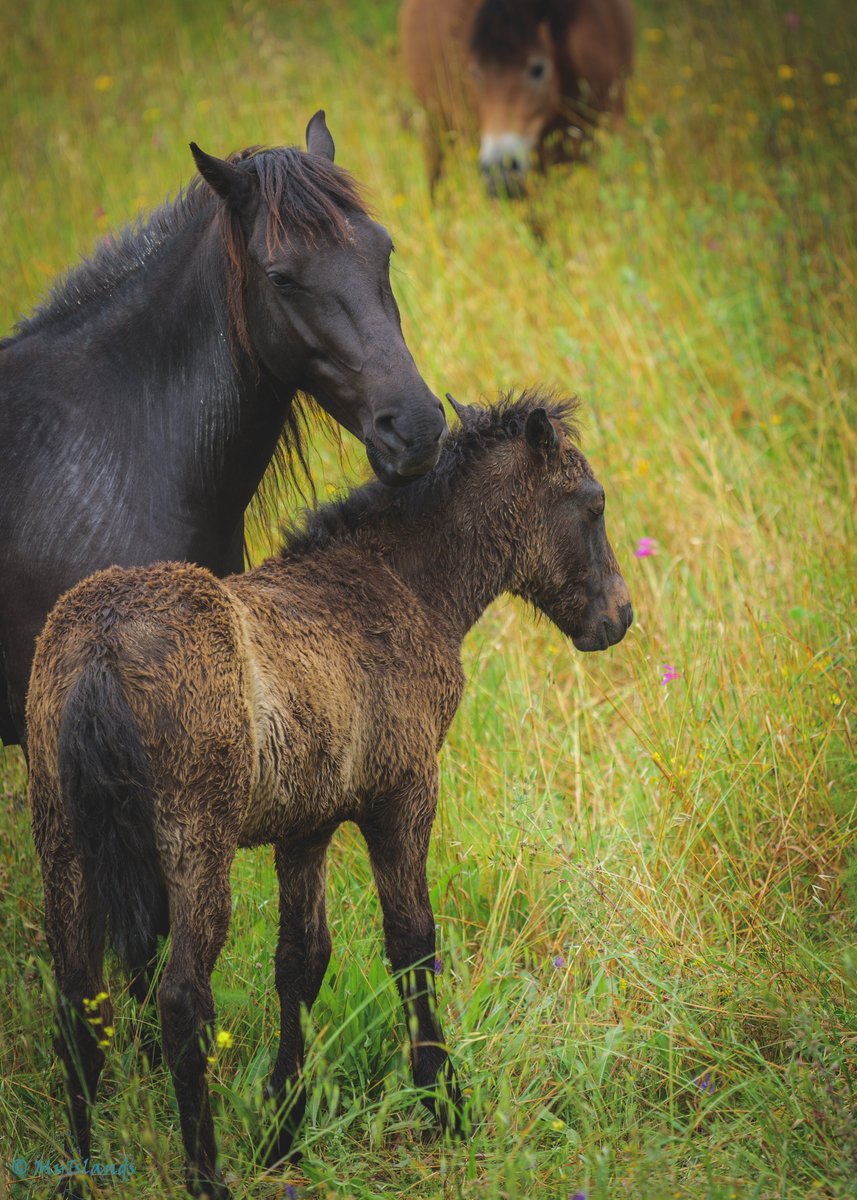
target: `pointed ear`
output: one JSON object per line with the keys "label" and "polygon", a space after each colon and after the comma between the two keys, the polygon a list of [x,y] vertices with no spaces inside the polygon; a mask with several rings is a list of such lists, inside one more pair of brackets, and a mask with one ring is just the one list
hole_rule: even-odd
{"label": "pointed ear", "polygon": [[306,133],[307,149],[309,153],[323,156],[333,162],[335,154],[335,144],[326,124],[324,109],[317,111],[311,118],[307,126]]}
{"label": "pointed ear", "polygon": [[250,174],[227,161],[208,155],[194,142],[190,142],[190,147],[199,173],[212,190],[227,203],[229,207],[239,211],[246,207],[252,195],[253,185]]}
{"label": "pointed ear", "polygon": [[451,394],[446,392],[446,398],[461,423],[462,427],[466,428],[478,414],[478,409],[474,406],[470,406],[459,403]]}
{"label": "pointed ear", "polygon": [[525,438],[528,445],[534,453],[543,455],[549,460],[555,456],[559,448],[559,437],[544,408],[536,408],[527,417],[525,428]]}

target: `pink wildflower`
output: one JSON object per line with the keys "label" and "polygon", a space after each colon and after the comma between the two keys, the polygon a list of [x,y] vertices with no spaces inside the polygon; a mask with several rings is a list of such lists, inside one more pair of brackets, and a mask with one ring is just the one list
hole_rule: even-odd
{"label": "pink wildflower", "polygon": [[790,11],[785,14],[784,19],[787,27],[793,30],[797,30],[800,26],[800,18],[799,14],[793,11]]}
{"label": "pink wildflower", "polygon": [[679,677],[680,672],[673,666],[669,664],[665,664],[663,667],[663,673],[660,681],[662,686],[664,686]]}
{"label": "pink wildflower", "polygon": [[634,553],[636,557],[641,558],[652,556],[657,553],[657,541],[649,537],[643,537],[638,540],[637,547]]}

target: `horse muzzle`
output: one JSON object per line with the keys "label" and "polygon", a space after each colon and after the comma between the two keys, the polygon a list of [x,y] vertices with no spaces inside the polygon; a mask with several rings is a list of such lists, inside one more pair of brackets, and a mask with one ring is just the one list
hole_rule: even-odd
{"label": "horse muzzle", "polygon": [[621,641],[633,621],[633,610],[630,601],[619,606],[615,615],[605,616],[586,625],[583,631],[572,635],[572,642],[576,649],[585,652],[602,651]]}

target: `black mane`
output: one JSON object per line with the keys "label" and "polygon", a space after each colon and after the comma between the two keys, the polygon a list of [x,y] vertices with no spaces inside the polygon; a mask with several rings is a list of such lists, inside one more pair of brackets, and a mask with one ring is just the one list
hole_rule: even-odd
{"label": "black mane", "polygon": [[484,0],[475,16],[470,39],[470,50],[478,61],[507,67],[519,64],[529,44],[533,41],[538,25],[543,21],[548,21],[555,40],[568,21],[573,2],[559,3],[555,0],[538,0],[534,3],[529,0]]}
{"label": "black mane", "polygon": [[[185,189],[146,216],[141,214],[137,221],[101,239],[93,253],[67,271],[30,315],[19,319],[11,336],[0,340],[0,348],[17,337],[39,332],[54,323],[79,314],[86,305],[109,295],[123,281],[143,267],[164,244],[200,214],[225,216],[225,205],[213,193],[198,174]],[[340,240],[348,236],[348,216],[367,212],[353,177],[321,156],[309,154],[296,147],[268,149],[253,147],[232,154],[228,160],[257,175],[261,193],[270,213],[266,233],[270,247],[277,246],[294,234],[312,243],[320,234],[333,232]],[[229,244],[229,225],[224,221],[223,230],[229,255],[243,251]]]}
{"label": "black mane", "polygon": [[426,475],[403,487],[390,487],[375,479],[355,488],[343,497],[304,514],[302,522],[285,532],[285,540],[280,550],[282,558],[301,557],[334,544],[353,540],[367,521],[393,510],[406,521],[417,518],[425,508],[447,494],[452,484],[469,465],[499,444],[522,436],[527,418],[536,408],[544,408],[550,418],[558,422],[573,441],[579,441],[579,431],[576,419],[579,403],[576,398],[561,398],[551,392],[529,389],[517,395],[511,392],[503,393],[495,405],[468,407],[466,425],[460,425],[447,438],[436,466]]}

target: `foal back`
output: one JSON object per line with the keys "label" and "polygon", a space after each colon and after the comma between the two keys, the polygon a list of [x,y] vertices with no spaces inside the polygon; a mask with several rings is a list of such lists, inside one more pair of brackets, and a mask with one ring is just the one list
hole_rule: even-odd
{"label": "foal back", "polygon": [[155,841],[166,878],[175,875],[189,850],[231,855],[237,847],[306,836],[321,827],[360,817],[368,798],[398,785],[403,774],[431,767],[461,692],[460,662],[396,575],[345,545],[309,560],[273,561],[246,575],[218,580],[202,567],[167,562],[151,568],[111,569],[94,575],[70,591],[55,607],[37,647],[39,666],[28,707],[34,747],[33,807],[37,829],[44,793],[60,805],[60,732],[65,708],[84,675],[96,663],[115,678],[140,741],[150,776]]}

